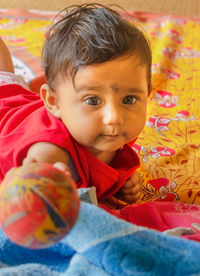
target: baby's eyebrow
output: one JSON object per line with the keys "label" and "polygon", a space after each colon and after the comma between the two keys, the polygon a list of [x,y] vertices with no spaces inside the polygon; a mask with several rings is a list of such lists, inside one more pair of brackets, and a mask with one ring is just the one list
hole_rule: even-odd
{"label": "baby's eyebrow", "polygon": [[146,92],[144,90],[139,88],[135,88],[131,87],[132,88],[128,88],[127,90],[130,94],[131,93],[144,94]]}
{"label": "baby's eyebrow", "polygon": [[96,90],[97,91],[103,89],[103,86],[96,86],[90,85],[92,86],[88,85],[82,85],[78,87],[76,87],[76,92],[78,92],[78,93],[82,91],[87,91],[85,90],[89,91],[87,90],[91,91],[89,90],[94,91]]}
{"label": "baby's eyebrow", "polygon": [[[120,91],[118,90],[123,90],[124,92],[129,93],[144,94],[145,92],[144,90],[136,87],[128,87],[130,88],[125,87],[119,88],[120,87],[116,84],[113,84],[109,86],[113,91],[117,93],[118,92]],[[89,85],[85,84],[87,85],[80,85],[80,86],[75,88],[76,92],[79,93],[82,91],[100,91],[105,89],[104,85]]]}
{"label": "baby's eyebrow", "polygon": [[[128,87],[123,88],[122,86],[121,90],[125,91],[127,93],[134,93],[141,94],[145,93],[145,91],[139,88],[134,87],[126,88]],[[120,89],[118,85],[116,84],[114,84],[110,86],[113,91],[117,93],[117,91],[118,93]]]}
{"label": "baby's eyebrow", "polygon": [[133,93],[140,94],[144,94],[145,92],[144,90],[136,87],[121,87],[121,89],[118,85],[114,84],[110,86],[110,87],[113,91],[117,93],[117,92],[121,91],[120,90],[125,92],[126,93]]}

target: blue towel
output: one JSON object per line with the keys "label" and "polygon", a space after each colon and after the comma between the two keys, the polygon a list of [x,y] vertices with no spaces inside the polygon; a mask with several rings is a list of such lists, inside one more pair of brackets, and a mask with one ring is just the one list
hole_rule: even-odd
{"label": "blue towel", "polygon": [[24,276],[85,276],[100,276],[117,275],[121,276],[134,275],[182,275],[200,275],[200,243],[170,236],[128,223],[113,216],[96,206],[82,201],[78,221],[68,235],[61,241],[57,244],[47,249],[37,250],[30,250],[16,245],[7,239],[7,237],[0,231],[0,275],[5,276],[17,275]]}

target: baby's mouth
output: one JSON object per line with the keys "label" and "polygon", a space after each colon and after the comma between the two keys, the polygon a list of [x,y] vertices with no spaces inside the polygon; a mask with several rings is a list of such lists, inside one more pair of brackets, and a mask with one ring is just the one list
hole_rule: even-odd
{"label": "baby's mouth", "polygon": [[102,136],[108,139],[114,139],[119,137],[121,135],[117,134],[106,134]]}
{"label": "baby's mouth", "polygon": [[105,135],[103,136],[110,137],[116,137],[120,135],[118,134],[114,134],[116,135]]}

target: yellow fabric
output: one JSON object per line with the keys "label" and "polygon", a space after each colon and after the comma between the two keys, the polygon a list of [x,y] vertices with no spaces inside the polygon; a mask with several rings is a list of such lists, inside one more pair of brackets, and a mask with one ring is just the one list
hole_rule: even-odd
{"label": "yellow fabric", "polygon": [[200,120],[200,44],[200,21],[184,18],[178,18],[170,16],[164,16],[149,21],[143,24],[143,26],[150,36],[153,54],[153,89],[148,108],[148,113],[146,126],[143,132],[137,140],[137,147],[141,162],[141,170],[144,180],[144,188],[141,202],[157,200],[162,200],[179,201],[189,203],[200,203]]}
{"label": "yellow fabric", "polygon": [[[144,180],[144,187],[140,202],[156,200],[165,201],[179,201],[189,203],[200,203],[200,136],[199,132],[200,122],[200,38],[200,21],[196,19],[184,18],[180,18],[173,16],[151,16],[147,14],[139,14],[140,18],[136,20],[132,14],[133,21],[140,24],[148,34],[152,45],[153,59],[153,89],[149,100],[147,122],[144,130],[138,139],[134,147],[137,151],[141,160],[141,166],[140,170]],[[40,65],[40,54],[44,38],[44,33],[52,16],[44,15],[37,16],[24,13],[22,17],[12,15],[9,17],[9,11],[7,15],[3,14],[0,19],[0,34],[8,45],[12,53],[17,57],[23,60],[27,66],[31,68],[35,76],[39,75],[42,71]]]}

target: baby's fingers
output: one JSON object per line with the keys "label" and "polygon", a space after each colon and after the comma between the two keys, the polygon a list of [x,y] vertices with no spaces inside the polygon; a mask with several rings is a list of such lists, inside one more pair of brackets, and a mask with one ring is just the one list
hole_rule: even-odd
{"label": "baby's fingers", "polygon": [[134,185],[133,185],[129,188],[124,188],[120,190],[120,194],[123,195],[136,195],[137,193],[142,191],[142,185],[138,184]]}
{"label": "baby's fingers", "polygon": [[134,203],[138,200],[139,200],[141,193],[139,190],[136,194],[132,194],[131,196],[131,194],[127,195],[121,195],[121,199],[126,202],[130,204]]}
{"label": "baby's fingers", "polygon": [[67,175],[71,175],[70,172],[69,168],[68,167],[65,163],[61,162],[57,162],[53,164],[54,167],[62,171]]}
{"label": "baby's fingers", "polygon": [[131,178],[127,180],[123,187],[123,188],[127,189],[132,188],[132,187],[137,185],[142,186],[142,179],[141,175],[137,172],[135,172],[131,177]]}

